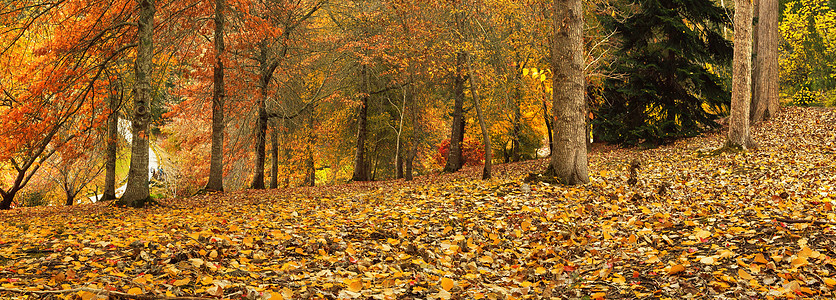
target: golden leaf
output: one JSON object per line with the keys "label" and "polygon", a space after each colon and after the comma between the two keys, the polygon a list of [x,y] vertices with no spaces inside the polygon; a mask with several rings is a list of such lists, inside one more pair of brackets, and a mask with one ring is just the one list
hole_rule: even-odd
{"label": "golden leaf", "polygon": [[444,277],[445,278],[442,278],[440,283],[442,288],[446,291],[448,291],[453,288],[455,284],[454,281],[448,278]]}
{"label": "golden leaf", "polygon": [[673,275],[684,271],[685,269],[685,267],[683,265],[679,264],[672,266],[668,272],[668,275]]}
{"label": "golden leaf", "polygon": [[133,295],[137,295],[142,294],[142,291],[139,287],[135,287],[130,289],[127,291],[127,294]]}
{"label": "golden leaf", "polygon": [[751,275],[746,272],[742,269],[739,269],[738,272],[739,277],[746,280],[750,280],[754,278],[755,277]]}

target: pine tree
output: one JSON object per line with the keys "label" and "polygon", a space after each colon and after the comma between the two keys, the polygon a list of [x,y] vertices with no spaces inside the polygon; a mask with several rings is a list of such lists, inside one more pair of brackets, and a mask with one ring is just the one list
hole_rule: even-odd
{"label": "pine tree", "polygon": [[597,112],[598,116],[593,119],[593,128],[596,138],[606,141],[627,144],[649,143],[660,144],[675,138],[694,136],[706,129],[718,126],[715,120],[718,114],[727,110],[731,94],[723,85],[720,77],[708,69],[728,65],[731,59],[732,50],[731,43],[723,38],[719,27],[728,23],[722,9],[711,1],[691,0],[639,0],[639,12],[621,22],[608,15],[600,17],[603,24],[615,31],[620,43],[615,56],[620,58],[612,65],[612,72],[624,77],[606,79]]}

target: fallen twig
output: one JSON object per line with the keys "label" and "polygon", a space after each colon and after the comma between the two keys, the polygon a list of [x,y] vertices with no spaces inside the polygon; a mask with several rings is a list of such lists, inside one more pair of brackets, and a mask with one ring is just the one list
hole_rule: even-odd
{"label": "fallen twig", "polygon": [[826,221],[814,220],[797,219],[779,218],[774,218],[775,222],[776,221],[787,223],[809,223],[817,225],[836,225],[836,223]]}

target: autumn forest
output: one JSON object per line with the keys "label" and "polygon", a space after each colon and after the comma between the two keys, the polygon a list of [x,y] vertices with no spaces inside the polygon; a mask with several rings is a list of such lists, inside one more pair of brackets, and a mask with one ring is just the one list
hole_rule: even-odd
{"label": "autumn forest", "polygon": [[836,289],[836,189],[836,109],[836,3],[831,0],[537,0],[515,1],[485,0],[406,1],[398,0],[1,0],[0,5],[0,293],[0,297],[83,299],[531,299],[830,298]]}

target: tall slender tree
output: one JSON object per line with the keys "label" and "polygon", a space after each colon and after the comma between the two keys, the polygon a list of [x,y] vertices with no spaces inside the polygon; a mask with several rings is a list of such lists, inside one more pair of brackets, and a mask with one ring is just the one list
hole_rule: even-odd
{"label": "tall slender tree", "polygon": [[223,191],[223,166],[224,120],[224,99],[225,95],[223,58],[225,46],[224,43],[224,19],[225,0],[215,0],[215,15],[214,19],[215,25],[214,39],[215,63],[213,74],[212,118],[212,137],[209,176],[205,189],[211,191]]}
{"label": "tall slender tree", "polygon": [[585,92],[583,41],[583,18],[584,12],[581,0],[556,0],[554,4],[554,33],[551,64],[554,71],[553,84],[553,106],[555,145],[546,175],[555,177],[559,182],[569,185],[584,184],[589,182],[585,131],[586,107],[584,96]]}

